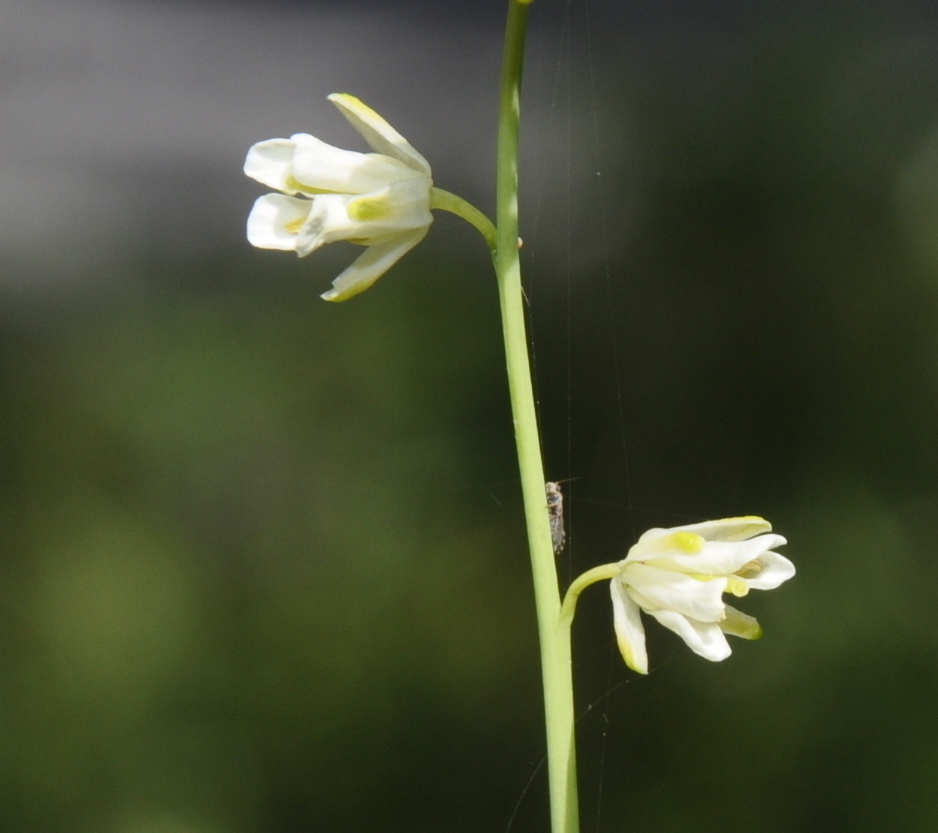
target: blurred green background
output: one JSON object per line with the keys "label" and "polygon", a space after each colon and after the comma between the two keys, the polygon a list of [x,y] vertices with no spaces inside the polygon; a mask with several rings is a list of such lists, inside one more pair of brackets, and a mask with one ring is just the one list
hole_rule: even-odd
{"label": "blurred green background", "polygon": [[[0,830],[30,833],[304,833],[308,831],[546,831],[547,818],[536,638],[493,280],[482,242],[458,221],[441,214],[426,241],[367,293],[341,306],[317,298],[355,252],[338,244],[307,259],[249,249],[242,223],[260,188],[239,173],[251,142],[302,130],[356,150],[362,144],[324,99],[346,89],[378,109],[432,161],[436,182],[490,210],[502,3],[356,2],[206,3],[8,0],[0,36],[0,751]],[[616,652],[605,589],[585,593],[574,630],[584,831],[936,831],[938,823],[938,15],[930,4],[539,1],[533,5],[526,81],[522,226],[531,336],[548,477],[565,483],[569,545],[559,564],[564,579],[621,556],[644,529],[730,515],[763,514],[786,536],[799,575],[782,589],[743,600],[768,634],[714,666],[650,623],[651,675],[632,675]]]}

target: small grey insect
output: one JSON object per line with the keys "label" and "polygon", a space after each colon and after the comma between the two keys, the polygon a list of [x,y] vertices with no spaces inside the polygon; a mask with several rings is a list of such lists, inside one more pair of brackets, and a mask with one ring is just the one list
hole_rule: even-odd
{"label": "small grey insect", "polygon": [[550,526],[553,549],[555,557],[561,553],[565,544],[565,533],[563,509],[563,496],[558,482],[546,482],[547,504]]}

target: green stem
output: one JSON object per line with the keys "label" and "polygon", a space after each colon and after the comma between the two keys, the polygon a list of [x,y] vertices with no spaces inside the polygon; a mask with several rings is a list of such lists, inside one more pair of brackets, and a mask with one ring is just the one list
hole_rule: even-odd
{"label": "green stem", "polygon": [[575,579],[568,589],[563,601],[560,616],[561,622],[567,629],[571,626],[578,598],[582,591],[592,584],[602,580],[608,580],[614,578],[622,573],[622,567],[617,563],[609,563],[592,568]]}
{"label": "green stem", "polygon": [[461,217],[471,224],[483,235],[490,250],[494,256],[497,246],[497,234],[495,226],[485,214],[462,198],[452,193],[439,188],[433,187],[431,193],[430,208],[447,211]]}
{"label": "green stem", "polygon": [[528,3],[509,0],[500,102],[497,174],[497,246],[495,260],[499,288],[509,385],[530,550],[540,643],[545,708],[552,833],[579,833],[577,791],[572,674],[569,626],[561,623],[559,589],[546,505],[545,486],[525,329],[518,237],[518,150],[521,76]]}

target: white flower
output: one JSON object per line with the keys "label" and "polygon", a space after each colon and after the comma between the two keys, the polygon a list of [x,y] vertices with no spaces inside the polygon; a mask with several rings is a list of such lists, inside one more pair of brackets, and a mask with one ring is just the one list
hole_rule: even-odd
{"label": "white flower", "polygon": [[611,582],[615,629],[620,650],[628,666],[639,673],[648,673],[648,663],[640,611],[645,612],[679,635],[694,652],[714,662],[724,659],[732,653],[724,633],[751,639],[760,638],[763,632],[756,620],[724,603],[722,597],[725,592],[738,596],[745,596],[750,589],[769,589],[777,587],[796,573],[791,561],[771,550],[786,543],[782,536],[770,534],[771,524],[759,517],[742,517],[712,521],[667,529],[652,529],[646,532],[618,565],[619,572]]}
{"label": "white flower", "polygon": [[244,166],[245,174],[283,193],[263,195],[256,202],[247,221],[247,239],[255,247],[296,251],[299,257],[307,256],[321,245],[343,239],[367,248],[333,283],[333,289],[321,295],[326,300],[343,301],[368,288],[402,256],[424,238],[432,221],[430,202],[432,185],[431,170],[427,160],[381,117],[352,95],[336,94],[328,96],[375,152],[363,153],[338,149],[307,134],[295,134],[289,139],[273,139],[257,143],[249,150]]}

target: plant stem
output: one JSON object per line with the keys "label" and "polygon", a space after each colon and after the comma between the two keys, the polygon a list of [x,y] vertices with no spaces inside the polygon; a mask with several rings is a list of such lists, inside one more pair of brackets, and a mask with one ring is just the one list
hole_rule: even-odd
{"label": "plant stem", "polygon": [[497,175],[497,246],[495,261],[498,280],[509,385],[530,550],[542,662],[552,833],[579,833],[572,676],[569,628],[560,622],[560,597],[546,504],[545,483],[527,347],[518,244],[518,150],[521,78],[528,3],[509,0],[500,100]]}
{"label": "plant stem", "polygon": [[477,229],[483,236],[491,252],[494,256],[497,246],[497,233],[495,227],[489,218],[479,210],[465,200],[452,193],[433,186],[431,193],[430,208],[447,211],[463,218]]}
{"label": "plant stem", "polygon": [[562,624],[568,628],[572,625],[576,604],[579,596],[585,588],[599,581],[612,579],[621,574],[623,568],[617,563],[610,563],[593,568],[579,576],[570,586],[563,601],[560,616]]}

